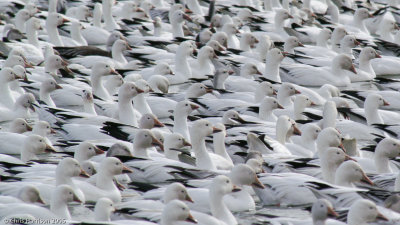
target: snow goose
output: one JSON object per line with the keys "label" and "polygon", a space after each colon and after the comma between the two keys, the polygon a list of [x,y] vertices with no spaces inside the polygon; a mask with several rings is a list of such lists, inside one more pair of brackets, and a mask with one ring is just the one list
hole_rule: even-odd
{"label": "snow goose", "polygon": [[20,9],[15,16],[15,23],[16,27],[20,32],[25,33],[26,30],[25,25],[27,20],[31,18],[31,15],[28,10],[24,9]]}
{"label": "snow goose", "polygon": [[398,30],[399,28],[395,21],[384,18],[381,22],[378,29],[377,34],[379,34],[381,38],[382,39],[389,42],[393,42],[394,40],[392,33],[394,30]]}
{"label": "snow goose", "polygon": [[10,196],[0,196],[0,204],[15,203],[38,203],[45,204],[40,195],[39,191],[35,186],[31,185],[27,185],[21,188],[20,188],[16,197]]}
{"label": "snow goose", "polygon": [[135,157],[148,158],[149,158],[148,149],[156,145],[160,147],[162,151],[164,148],[163,144],[158,140],[150,130],[143,130],[145,129],[138,131],[135,136],[133,144],[133,154]]}
{"label": "snow goose", "polygon": [[301,95],[297,95],[294,101],[292,109],[279,109],[274,111],[274,114],[278,116],[283,115],[287,115],[295,120],[303,120],[307,118],[303,115],[303,113],[306,108],[307,107],[314,106],[315,104],[308,96],[300,94]]}
{"label": "snow goose", "polygon": [[251,33],[244,33],[241,35],[240,42],[240,50],[245,51],[251,51],[259,42],[257,38]]}
{"label": "snow goose", "polygon": [[112,15],[112,8],[115,3],[114,1],[110,0],[103,0],[102,3],[102,7],[103,17],[105,24],[105,29],[109,31],[117,30],[121,28],[120,27],[115,21]]}
{"label": "snow goose", "polygon": [[138,79],[140,80],[135,81],[135,85],[136,85],[138,89],[142,90],[142,92],[138,92],[136,96],[134,96],[132,102],[134,103],[133,104],[140,114],[151,114],[153,113],[145,97],[149,92],[153,92],[153,91],[149,85],[148,82],[143,79]]}
{"label": "snow goose", "polygon": [[230,164],[226,159],[218,155],[211,153],[209,153],[205,145],[205,138],[210,135],[214,133],[220,132],[221,130],[215,127],[213,127],[211,123],[206,120],[196,120],[193,124],[190,130],[190,134],[192,146],[192,149],[195,154],[196,158],[196,164],[198,168],[208,170],[225,169],[229,168]]}
{"label": "snow goose", "polygon": [[177,133],[174,133],[170,134],[165,134],[164,145],[165,156],[169,159],[171,159],[179,161],[179,152],[173,149],[179,149],[185,147],[185,146],[190,147],[192,146],[181,134]]}
{"label": "snow goose", "polygon": [[117,94],[119,88],[124,82],[124,80],[122,76],[120,75],[115,75],[117,76],[112,76],[106,77],[106,80],[104,86],[110,95],[112,96],[116,94]]}
{"label": "snow goose", "polygon": [[373,183],[367,176],[358,163],[354,161],[347,161],[345,162],[344,162],[337,168],[335,176],[335,184],[341,186],[350,187],[354,187],[354,183],[363,182],[373,185]]}
{"label": "snow goose", "polygon": [[65,22],[67,22],[69,21],[60,14],[59,14],[55,12],[49,14],[46,20],[46,28],[49,40],[50,43],[56,46],[64,46],[63,40],[62,39],[59,34],[58,28],[57,27],[61,25]]}
{"label": "snow goose", "polygon": [[374,222],[378,219],[383,219],[381,220],[389,221],[388,220],[384,215],[379,212],[375,203],[369,200],[364,199],[360,199],[353,203],[350,208],[347,217],[347,224],[350,225],[365,225],[370,222]]}
{"label": "snow goose", "polygon": [[318,136],[317,139],[316,144],[317,142],[317,152],[319,156],[320,156],[325,153],[327,148],[330,147],[336,147],[341,146],[339,147],[343,148],[342,140],[342,136],[335,128],[329,127],[323,129]]}
{"label": "snow goose", "polygon": [[28,214],[32,215],[36,219],[45,219],[43,220],[61,218],[71,220],[71,216],[67,204],[74,201],[80,203],[79,199],[78,199],[70,186],[66,185],[61,185],[53,191],[50,206],[50,210],[42,207],[31,204],[24,203],[4,204],[0,204],[1,210],[1,216],[16,214],[14,213],[17,212],[23,214]]}
{"label": "snow goose", "polygon": [[225,126],[221,123],[218,123],[213,126],[221,130],[221,132],[215,133],[213,135],[213,142],[214,150],[215,154],[216,154],[222,157],[228,162],[232,165],[229,166],[231,169],[234,165],[232,160],[228,153],[227,153],[225,145],[225,138],[227,135]]}
{"label": "snow goose", "polygon": [[87,19],[91,14],[89,7],[88,7],[84,5],[80,5],[80,6],[68,8],[66,12],[66,16],[69,17],[71,17],[76,19],[79,21],[86,21]]}
{"label": "snow goose", "polygon": [[299,85],[314,86],[320,86],[327,83],[337,86],[348,86],[351,82],[350,77],[351,73],[357,74],[353,64],[352,63],[352,59],[348,56],[344,54],[339,54],[333,59],[330,67],[311,67],[313,66],[295,64],[289,65],[285,65],[284,68],[287,72],[285,76],[286,81],[295,83]]}
{"label": "snow goose", "polygon": [[170,21],[172,28],[172,34],[174,38],[180,37],[184,37],[183,26],[184,20],[191,21],[193,20],[186,14],[182,11],[180,10],[176,10],[172,15]]}
{"label": "snow goose", "polygon": [[32,131],[32,127],[28,124],[26,120],[22,118],[15,118],[11,123],[8,131],[14,133],[16,133],[21,134],[28,131]]}
{"label": "snow goose", "polygon": [[286,53],[285,52],[281,52],[279,49],[275,48],[273,49],[268,51],[266,58],[266,63],[264,76],[268,79],[275,82],[281,82],[281,79],[279,73],[279,68],[280,64],[284,58]]}
{"label": "snow goose", "polygon": [[318,199],[317,201],[313,203],[311,210],[312,218],[314,225],[324,225],[326,220],[328,220],[328,216],[331,215],[336,217],[340,216],[335,212],[332,205],[328,200],[324,199]]}
{"label": "snow goose", "polygon": [[346,30],[342,27],[337,27],[333,30],[331,38],[331,46],[332,50],[339,53],[341,51],[340,48],[340,42],[347,34]]}
{"label": "snow goose", "polygon": [[240,45],[239,39],[236,36],[237,33],[241,33],[240,32],[237,28],[235,24],[231,23],[226,23],[228,24],[224,24],[222,28],[222,31],[226,33],[228,37],[227,44],[228,44],[228,48],[239,49]]}
{"label": "snow goose", "polygon": [[[13,68],[13,70],[15,74],[26,82],[28,81],[27,73],[24,67],[20,65],[15,65]],[[17,80],[13,80],[9,85],[10,89],[15,92],[22,95],[23,93],[24,95],[25,91],[21,86],[19,81]]]}
{"label": "snow goose", "polygon": [[15,100],[14,97],[11,92],[10,87],[10,83],[15,80],[20,78],[14,73],[14,72],[12,68],[3,68],[0,73],[0,102],[3,106],[8,107],[9,107],[15,104]]}
{"label": "snow goose", "polygon": [[390,164],[390,159],[395,158],[400,155],[400,142],[397,140],[389,137],[381,140],[376,146],[373,158],[374,159],[362,158],[358,161],[359,163],[367,173],[393,173]]}
{"label": "snow goose", "polygon": [[172,225],[177,223],[178,222],[186,221],[190,223],[197,223],[196,219],[190,214],[190,210],[188,206],[184,203],[178,200],[174,200],[165,205],[164,210],[163,210],[160,224],[163,225]]}
{"label": "snow goose", "polygon": [[368,73],[372,75],[374,79],[376,72],[375,74],[375,70],[371,64],[372,59],[378,58],[382,58],[381,57],[372,47],[366,47],[362,49],[359,58],[359,69]]}
{"label": "snow goose", "polygon": [[137,117],[138,117],[133,107],[132,100],[133,98],[143,91],[137,87],[134,83],[130,82],[126,82],[120,87],[118,95],[118,118],[120,122],[131,125],[138,127]]}
{"label": "snow goose", "polygon": [[101,162],[99,166],[98,172],[95,176],[95,186],[88,183],[82,183],[79,187],[85,195],[86,201],[96,201],[102,197],[106,197],[110,199],[115,203],[120,202],[121,200],[121,195],[120,191],[117,187],[114,182],[114,176],[119,175],[125,173],[130,173],[133,171],[125,166],[118,158],[112,157],[105,157]]}
{"label": "snow goose", "polygon": [[88,178],[89,176],[81,167],[79,163],[76,159],[72,158],[65,158],[59,162],[55,172],[56,180],[56,186],[63,185],[69,185],[74,191],[74,192],[78,198],[81,202],[85,202],[85,196],[81,189],[77,186],[72,178],[80,176],[80,177],[84,177]]}
{"label": "snow goose", "polygon": [[190,102],[191,101],[185,100],[184,101],[178,102],[176,105],[174,112],[174,121],[173,132],[176,133],[181,134],[186,140],[190,141],[189,129],[187,123],[187,117],[195,110],[199,108],[199,106]]}
{"label": "snow goose", "polygon": [[316,44],[316,46],[328,49],[328,41],[331,37],[332,35],[332,31],[330,29],[326,28],[322,29],[317,37]]}
{"label": "snow goose", "polygon": [[204,46],[199,50],[197,58],[196,63],[191,64],[192,72],[192,76],[196,78],[203,78],[207,76],[205,75],[211,75],[215,74],[215,69],[213,64],[211,60],[214,58],[217,58],[216,53],[215,55],[214,49],[208,46]]}
{"label": "snow goose", "polygon": [[277,94],[277,99],[279,103],[280,104],[284,107],[291,107],[293,104],[291,97],[292,96],[296,94],[301,94],[301,92],[297,90],[293,84],[289,83],[283,83],[279,88]]}
{"label": "snow goose", "polygon": [[74,153],[74,157],[79,163],[83,163],[84,161],[88,160],[94,156],[97,155],[102,154],[105,152],[99,148],[91,143],[87,141],[85,141],[80,143]]}
{"label": "snow goose", "polygon": [[79,46],[87,46],[88,44],[86,40],[82,35],[81,32],[82,28],[83,30],[84,28],[81,24],[81,23],[74,21],[71,25],[71,38],[79,44]]}
{"label": "snow goose", "polygon": [[261,102],[259,110],[259,115],[258,115],[261,120],[263,120],[271,122],[275,122],[277,121],[277,117],[273,112],[274,109],[283,108],[278,102],[275,98],[271,97],[265,97]]}
{"label": "snow goose", "polygon": [[61,89],[63,88],[59,85],[57,83],[53,78],[49,78],[42,82],[40,89],[40,100],[47,104],[48,106],[52,107],[56,107],[56,106],[50,95],[51,92],[57,90],[57,89]]}
{"label": "snow goose", "polygon": [[338,168],[344,161],[353,159],[348,156],[348,155],[344,153],[344,151],[336,147],[330,147],[325,150],[325,153],[320,156],[321,161],[320,163],[323,179],[328,182],[332,184],[335,184],[335,175]]}
{"label": "snow goose", "polygon": [[285,20],[290,19],[288,18],[293,18],[286,9],[277,9],[276,12],[274,19],[274,32],[269,32],[268,34],[272,40],[280,41],[284,41],[289,36],[284,29],[284,24]]}
{"label": "snow goose", "polygon": [[28,93],[20,96],[16,101],[12,110],[8,108],[1,107],[0,110],[0,120],[3,121],[7,121],[12,120],[16,118],[22,118],[29,119],[31,115],[29,111],[29,109],[33,111],[35,111],[33,105],[35,102],[35,98],[32,94]]}
{"label": "snow goose", "polygon": [[219,175],[213,179],[209,189],[210,209],[213,216],[225,222],[225,223],[234,225],[238,224],[235,218],[224,202],[223,199],[225,195],[233,192],[237,192],[241,190],[241,189],[235,186],[231,180],[227,177],[223,175]]}
{"label": "snow goose", "polygon": [[188,61],[188,57],[192,55],[196,50],[193,45],[190,41],[183,41],[179,46],[176,53],[175,58],[175,72],[177,79],[178,82],[186,81],[187,79],[192,77],[192,71],[190,66],[189,65]]}
{"label": "snow goose", "polygon": [[382,124],[386,123],[382,116],[378,109],[382,106],[389,105],[389,103],[385,101],[381,95],[374,93],[370,93],[367,97],[364,103],[364,105],[365,117],[369,126],[373,124]]}
{"label": "snow goose", "polygon": [[290,53],[291,54],[295,54],[294,49],[296,47],[304,47],[304,45],[299,41],[297,37],[291,36],[285,40],[284,47],[284,52]]}
{"label": "snow goose", "polygon": [[98,97],[105,100],[111,100],[111,96],[110,95],[105,88],[102,82],[102,77],[112,74],[117,74],[117,73],[113,67],[109,64],[104,62],[96,62],[92,68],[91,75],[91,82],[93,94]]}
{"label": "snow goose", "polygon": [[321,129],[318,125],[309,123],[311,124],[306,124],[301,127],[301,131],[302,135],[299,137],[297,136],[293,136],[292,139],[293,143],[300,145],[305,148],[308,149],[314,153],[316,153],[316,140],[318,136],[321,131]]}

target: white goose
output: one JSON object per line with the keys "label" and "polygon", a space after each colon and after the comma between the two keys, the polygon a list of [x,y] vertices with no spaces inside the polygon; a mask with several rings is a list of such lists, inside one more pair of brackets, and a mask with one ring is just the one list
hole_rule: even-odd
{"label": "white goose", "polygon": [[354,183],[363,182],[373,185],[373,183],[367,176],[358,163],[353,161],[347,161],[345,162],[344,162],[337,168],[335,178],[335,184],[340,186],[351,187],[355,187]]}
{"label": "white goose", "polygon": [[50,95],[50,93],[58,89],[62,89],[62,88],[53,78],[49,78],[45,80],[44,80],[41,85],[40,88],[40,92],[39,97],[40,95],[40,100],[47,104],[48,106],[52,107],[56,107],[56,106]]}
{"label": "white goose", "polygon": [[365,225],[369,223],[369,222],[373,222],[377,220],[377,219],[381,219],[387,221],[389,220],[384,216],[384,215],[379,212],[375,203],[369,200],[364,199],[360,199],[353,203],[349,210],[347,217],[347,224],[350,225]]}

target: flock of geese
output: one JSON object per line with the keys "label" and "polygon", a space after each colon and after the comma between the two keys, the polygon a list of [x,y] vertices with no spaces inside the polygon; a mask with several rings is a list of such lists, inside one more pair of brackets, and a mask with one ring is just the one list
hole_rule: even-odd
{"label": "flock of geese", "polygon": [[276,225],[325,224],[400,224],[400,131],[400,30],[400,0],[101,0],[0,0],[0,17],[2,40],[0,44],[0,224],[126,224],[149,225],[201,224],[205,225],[268,224]]}

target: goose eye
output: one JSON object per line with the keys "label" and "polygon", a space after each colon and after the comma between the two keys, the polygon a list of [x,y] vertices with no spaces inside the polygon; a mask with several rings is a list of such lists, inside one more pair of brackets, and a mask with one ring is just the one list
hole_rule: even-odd
{"label": "goose eye", "polygon": [[44,142],[41,140],[39,140],[39,142]]}
{"label": "goose eye", "polygon": [[146,137],[148,137],[148,135],[143,135]]}
{"label": "goose eye", "polygon": [[341,152],[337,152],[337,155],[341,154],[339,153]]}
{"label": "goose eye", "polygon": [[206,126],[209,126],[209,124],[206,124]]}
{"label": "goose eye", "polygon": [[185,104],[185,106],[188,106],[188,104]]}
{"label": "goose eye", "polygon": [[396,146],[396,143],[393,143],[393,146]]}
{"label": "goose eye", "polygon": [[114,205],[110,204],[110,208],[111,207]]}
{"label": "goose eye", "polygon": [[185,208],[182,208],[183,211],[185,211]]}
{"label": "goose eye", "polygon": [[69,192],[70,195],[72,195],[72,192]]}
{"label": "goose eye", "polygon": [[324,205],[320,205],[321,209],[323,206]]}
{"label": "goose eye", "polygon": [[89,147],[89,150],[92,150],[92,147]]}
{"label": "goose eye", "polygon": [[182,190],[181,193],[184,193],[184,190]]}
{"label": "goose eye", "polygon": [[119,165],[118,161],[116,164],[115,162],[115,165]]}
{"label": "goose eye", "polygon": [[375,209],[371,206],[371,207],[368,208],[371,210]]}
{"label": "goose eye", "polygon": [[227,185],[229,182],[230,184],[229,180],[226,180]]}
{"label": "goose eye", "polygon": [[48,129],[51,127],[47,126],[47,130]]}

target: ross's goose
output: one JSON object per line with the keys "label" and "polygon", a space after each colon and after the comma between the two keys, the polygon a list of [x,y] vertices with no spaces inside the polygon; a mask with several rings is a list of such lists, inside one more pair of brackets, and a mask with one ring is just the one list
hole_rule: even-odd
{"label": "ross's goose", "polygon": [[354,187],[354,183],[363,182],[373,185],[373,183],[368,177],[357,162],[353,161],[347,161],[345,162],[344,162],[337,168],[335,176],[335,184],[341,186],[350,187]]}
{"label": "ross's goose", "polygon": [[3,68],[0,73],[0,83],[1,81],[0,88],[0,96],[0,101],[1,105],[6,107],[10,107],[15,104],[15,100],[10,88],[10,86],[11,82],[19,78],[14,72],[12,68],[6,67],[8,68]]}
{"label": "ross's goose", "polygon": [[[20,134],[24,133],[28,131],[32,131],[32,128],[25,119],[21,118],[16,118],[10,123],[8,131],[14,133]],[[3,129],[2,131],[4,131]]]}
{"label": "ross's goose", "polygon": [[197,223],[196,219],[190,214],[190,210],[185,203],[182,202],[178,200],[174,200],[166,204],[162,213],[161,221],[160,225],[172,225],[177,223],[175,222],[179,222],[186,221],[190,223]]}
{"label": "ross's goose", "polygon": [[286,53],[285,52],[281,52],[279,49],[275,48],[273,49],[268,51],[266,58],[266,63],[264,76],[268,79],[275,82],[281,82],[281,80],[279,72],[279,68],[280,64],[284,58]]}
{"label": "ross's goose", "polygon": [[12,120],[16,118],[22,118],[29,119],[31,116],[29,110],[35,111],[35,109],[33,105],[35,102],[35,98],[32,94],[28,93],[20,96],[16,101],[12,109],[1,107],[0,108],[0,120],[3,121],[7,121]]}
{"label": "ross's goose", "polygon": [[383,219],[381,220],[389,221],[388,220],[384,215],[379,212],[375,203],[369,200],[364,199],[360,199],[353,203],[350,208],[347,217],[347,223],[350,225],[362,225],[366,224],[370,222],[374,222],[378,219]]}
{"label": "ross's goose", "polygon": [[50,93],[58,89],[62,89],[62,87],[52,78],[48,78],[41,83],[40,90],[40,97],[39,99],[51,107],[56,107],[56,106],[50,95]]}

